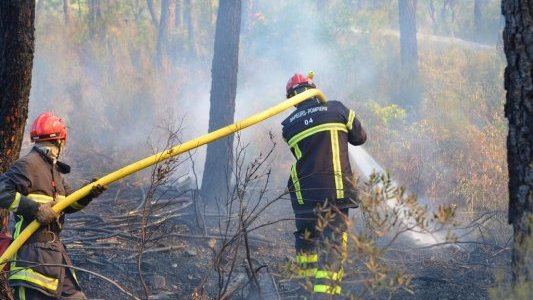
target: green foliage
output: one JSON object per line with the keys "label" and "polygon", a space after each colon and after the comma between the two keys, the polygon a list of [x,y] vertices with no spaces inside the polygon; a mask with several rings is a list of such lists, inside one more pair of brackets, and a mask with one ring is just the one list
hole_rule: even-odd
{"label": "green foliage", "polygon": [[379,118],[384,126],[389,126],[392,122],[404,120],[407,114],[405,109],[401,108],[397,105],[393,104],[382,106],[374,101],[367,102],[368,108]]}

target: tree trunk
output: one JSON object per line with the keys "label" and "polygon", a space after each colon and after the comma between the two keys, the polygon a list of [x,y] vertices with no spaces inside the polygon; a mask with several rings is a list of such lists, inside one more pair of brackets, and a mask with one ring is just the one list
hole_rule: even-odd
{"label": "tree trunk", "polygon": [[507,142],[509,181],[509,223],[513,225],[514,233],[514,238],[512,254],[512,265],[513,279],[516,283],[533,281],[533,175],[533,89],[532,70],[533,36],[526,33],[533,32],[533,13],[530,1],[524,0],[502,0],[502,11],[506,20],[503,36],[507,65],[505,72],[505,83],[506,95],[505,114],[509,124]]}
{"label": "tree trunk", "polygon": [[[0,172],[4,172],[19,157],[28,111],[28,105],[31,83],[34,49],[35,0],[2,0],[0,4],[0,131]],[[6,279],[3,274],[0,279],[0,294],[3,299],[11,299]],[[1,210],[2,232],[7,232],[7,218],[8,214],[6,210]]]}
{"label": "tree trunk", "polygon": [[189,56],[192,57],[196,56],[197,52],[196,51],[196,47],[195,34],[193,18],[193,11],[192,7],[191,0],[184,0],[184,13],[185,23],[187,28],[189,51]]}
{"label": "tree trunk", "polygon": [[482,29],[482,11],[481,13],[482,0],[475,0],[474,7],[474,21],[473,36],[474,40],[479,40],[478,36],[480,33]]}
{"label": "tree trunk", "polygon": [[63,0],[63,4],[64,20],[65,24],[69,24],[70,22],[70,0]]}
{"label": "tree trunk", "polygon": [[159,21],[155,11],[154,8],[153,0],[147,0],[147,4],[148,10],[151,16],[152,24],[153,22],[154,27],[159,28]]}
{"label": "tree trunk", "polygon": [[433,0],[429,0],[428,5],[428,12],[431,20],[432,26],[432,31],[434,34],[437,33],[438,29],[438,23],[435,14],[435,9],[434,5]]}
{"label": "tree trunk", "polygon": [[399,0],[400,39],[401,47],[401,61],[402,65],[417,65],[418,57],[417,49],[417,45],[416,12],[417,0]]}
{"label": "tree trunk", "polygon": [[168,61],[168,54],[169,49],[168,44],[169,37],[174,25],[175,0],[162,0],[161,5],[161,16],[158,36],[156,52],[156,64],[158,69],[162,69],[166,64],[167,59]]}
{"label": "tree trunk", "polygon": [[[212,80],[210,100],[209,133],[234,122],[235,102],[237,83],[238,61],[241,14],[241,0],[220,0],[216,24],[214,51],[212,66]],[[233,153],[233,136],[230,137],[211,143],[207,147],[206,159],[202,183],[202,192],[212,204],[215,199],[225,199],[230,183],[230,177],[232,173]]]}
{"label": "tree trunk", "polygon": [[101,4],[101,0],[89,0],[87,1],[88,11],[88,20],[90,32],[93,36],[97,34],[98,33],[97,28],[99,28],[99,22],[102,18]]}
{"label": "tree trunk", "polygon": [[400,71],[401,85],[399,91],[399,104],[408,108],[416,117],[420,99],[420,89],[419,84],[418,61],[417,39],[416,18],[416,14],[417,0],[399,0],[399,16],[400,38]]}
{"label": "tree trunk", "polygon": [[88,6],[88,14],[90,22],[94,24],[97,21],[102,18],[101,1],[102,0],[88,0],[87,4]]}
{"label": "tree trunk", "polygon": [[176,0],[175,15],[175,28],[178,28],[180,31],[183,27],[183,8],[182,1],[180,0]]}
{"label": "tree trunk", "polygon": [[[447,19],[447,15],[449,8],[449,0],[444,0],[440,11],[440,22],[442,26],[441,29],[443,31],[449,31],[448,28],[449,27]],[[447,34],[449,33],[447,32],[446,32]]]}

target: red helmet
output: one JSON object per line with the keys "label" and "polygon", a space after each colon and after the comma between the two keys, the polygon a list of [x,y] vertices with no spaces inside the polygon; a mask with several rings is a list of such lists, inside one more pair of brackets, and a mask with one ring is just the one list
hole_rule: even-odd
{"label": "red helmet", "polygon": [[32,142],[36,142],[50,140],[59,140],[64,139],[66,142],[67,136],[67,130],[64,124],[62,119],[49,112],[46,112],[39,115],[34,121],[31,128],[30,135]]}
{"label": "red helmet", "polygon": [[312,80],[312,79],[308,77],[301,74],[294,74],[289,80],[286,87],[287,98],[289,98],[294,95],[294,92],[298,89],[302,87],[316,88],[316,86]]}

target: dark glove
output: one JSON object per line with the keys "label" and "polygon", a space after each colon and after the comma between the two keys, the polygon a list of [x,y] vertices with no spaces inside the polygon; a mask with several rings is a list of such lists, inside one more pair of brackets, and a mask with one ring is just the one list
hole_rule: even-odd
{"label": "dark glove", "polygon": [[345,188],[344,192],[345,194],[345,198],[339,201],[338,207],[339,206],[340,206],[344,208],[358,208],[359,206],[359,197],[357,191],[357,190],[350,188]]}
{"label": "dark glove", "polygon": [[56,202],[55,201],[43,204],[40,205],[36,214],[35,219],[41,224],[45,225],[49,224],[55,220],[59,217],[59,214],[52,209],[52,206],[56,204]]}
{"label": "dark glove", "polygon": [[[88,196],[94,199],[101,195],[103,192],[107,190],[107,186],[98,184],[94,186],[93,186]],[[90,183],[95,182],[99,179],[97,178],[92,178],[94,179]]]}

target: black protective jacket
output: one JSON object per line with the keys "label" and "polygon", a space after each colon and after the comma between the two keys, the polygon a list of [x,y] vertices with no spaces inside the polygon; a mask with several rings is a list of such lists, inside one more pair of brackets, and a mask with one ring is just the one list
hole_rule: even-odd
{"label": "black protective jacket", "polygon": [[[70,167],[60,162],[55,163],[39,149],[34,147],[29,153],[15,162],[6,173],[0,175],[0,207],[8,209],[14,213],[16,222],[13,238],[17,237],[28,224],[33,221],[40,205],[55,200],[61,200],[72,191],[66,186],[62,175],[70,172]],[[62,281],[69,270],[62,267],[35,266],[39,264],[72,264],[59,237],[64,221],[64,213],[61,213],[59,218],[49,225],[41,226],[19,250],[11,266],[9,280],[10,286],[24,286],[38,290],[50,296],[57,296],[61,294]],[[64,212],[71,213],[82,209],[91,201],[91,197],[86,197],[69,206]]]}
{"label": "black protective jacket", "polygon": [[293,113],[282,122],[283,128],[283,137],[287,142],[296,160],[291,169],[291,174],[288,184],[294,210],[312,209],[319,203],[323,203],[326,199],[340,206],[347,207],[358,207],[354,202],[355,190],[352,170],[350,165],[348,151],[348,143],[355,145],[362,145],[366,140],[366,134],[362,127],[353,110],[349,110],[340,101],[329,101],[321,104],[315,97],[301,103]]}

